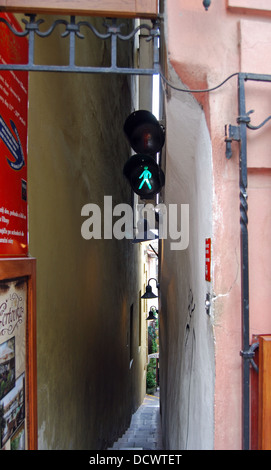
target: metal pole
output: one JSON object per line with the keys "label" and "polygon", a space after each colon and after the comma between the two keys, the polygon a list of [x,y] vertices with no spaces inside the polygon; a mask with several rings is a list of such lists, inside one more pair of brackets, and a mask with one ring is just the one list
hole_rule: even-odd
{"label": "metal pole", "polygon": [[242,323],[243,335],[242,339],[243,355],[243,401],[242,408],[243,430],[243,450],[249,450],[250,446],[250,388],[249,384],[250,370],[250,358],[245,354],[249,349],[249,265],[248,242],[248,219],[247,212],[248,208],[247,199],[247,118],[245,106],[245,92],[244,77],[239,73],[238,83],[239,101],[239,113],[240,135],[240,160],[239,164],[240,174],[240,213],[241,235],[241,254],[242,276],[241,282],[242,296]]}

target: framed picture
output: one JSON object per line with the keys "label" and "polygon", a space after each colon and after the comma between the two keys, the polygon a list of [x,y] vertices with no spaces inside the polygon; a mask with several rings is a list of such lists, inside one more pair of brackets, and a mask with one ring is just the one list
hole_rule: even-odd
{"label": "framed picture", "polygon": [[35,309],[36,297],[36,263],[34,258],[0,259],[0,448],[4,450],[33,450],[37,448],[37,400],[36,371],[36,313]]}

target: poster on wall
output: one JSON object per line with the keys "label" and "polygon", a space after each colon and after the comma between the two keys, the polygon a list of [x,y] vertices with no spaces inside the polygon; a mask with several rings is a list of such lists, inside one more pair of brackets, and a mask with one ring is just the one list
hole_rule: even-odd
{"label": "poster on wall", "polygon": [[1,443],[0,448],[3,450],[25,450],[27,441],[26,410],[27,405],[26,396],[26,335],[27,313],[27,278],[20,278],[4,281],[0,281],[0,437]]}
{"label": "poster on wall", "polygon": [[[0,71],[0,198],[0,256],[27,256],[28,250],[27,192],[27,121],[28,99],[28,73],[20,71]],[[5,24],[1,23],[0,46],[0,63],[27,63],[28,45],[27,39],[15,36]],[[18,31],[22,30],[13,15],[1,13],[0,17],[4,19]]]}

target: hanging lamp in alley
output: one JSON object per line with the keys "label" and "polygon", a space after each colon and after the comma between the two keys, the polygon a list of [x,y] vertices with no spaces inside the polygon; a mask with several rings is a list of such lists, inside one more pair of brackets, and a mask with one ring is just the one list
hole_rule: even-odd
{"label": "hanging lamp in alley", "polygon": [[159,288],[159,284],[156,279],[155,278],[150,278],[146,287],[146,291],[145,292],[141,297],[143,299],[157,298],[158,296],[153,293],[152,288],[150,285],[150,281],[153,280],[155,280],[156,282],[156,286],[158,290]]}
{"label": "hanging lamp in alley", "polygon": [[155,306],[152,306],[150,309],[148,316],[146,319],[147,321],[156,320],[157,318],[158,317],[154,314],[158,314],[158,311]]}

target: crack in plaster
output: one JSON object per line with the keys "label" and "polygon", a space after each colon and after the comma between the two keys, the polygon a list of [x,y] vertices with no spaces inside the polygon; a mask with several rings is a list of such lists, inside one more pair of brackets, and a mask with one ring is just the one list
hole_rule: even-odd
{"label": "crack in plaster", "polygon": [[225,297],[228,297],[233,288],[237,283],[239,274],[239,269],[240,265],[237,253],[237,249],[235,248],[236,263],[237,265],[236,275],[235,278],[230,287],[226,293],[222,293],[217,295],[216,296],[214,292],[212,295],[212,299],[210,299],[214,302],[218,299]]}

